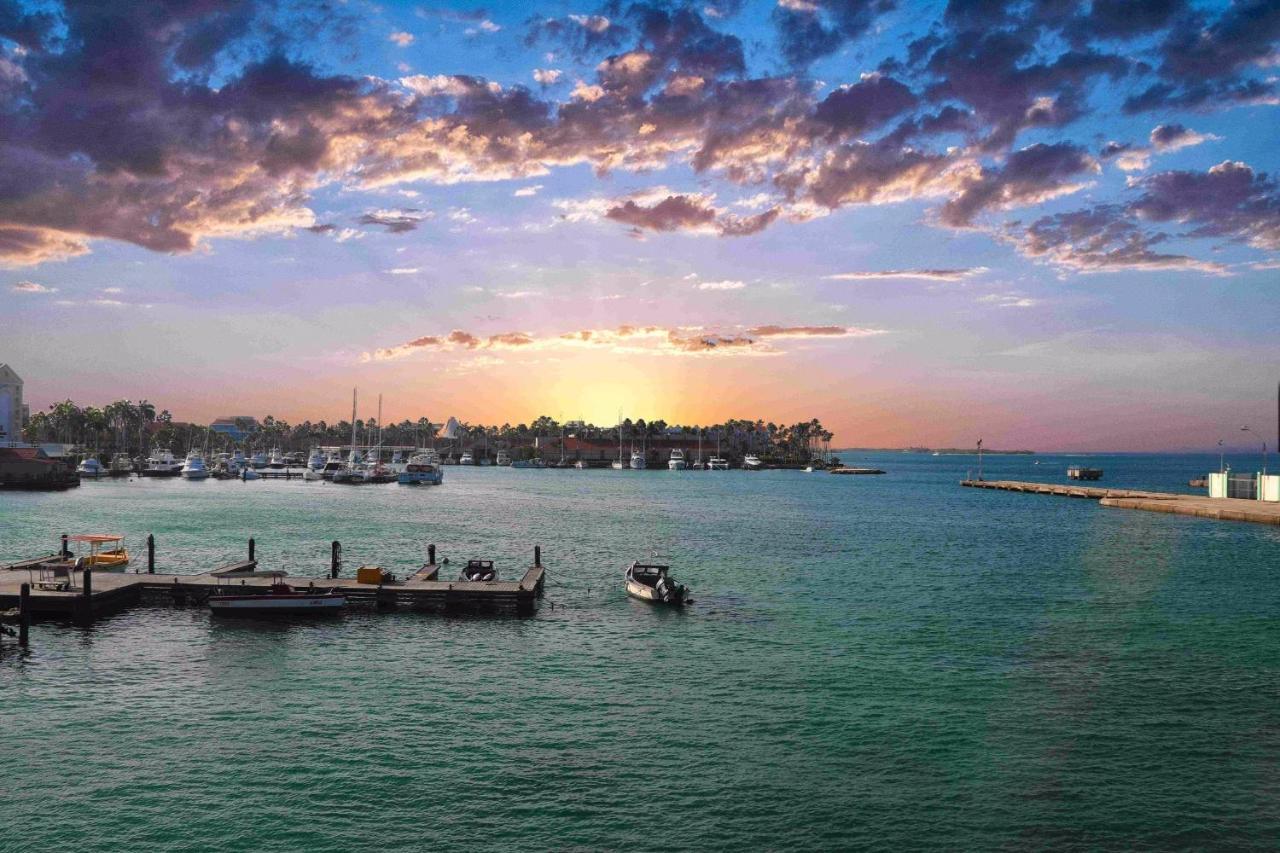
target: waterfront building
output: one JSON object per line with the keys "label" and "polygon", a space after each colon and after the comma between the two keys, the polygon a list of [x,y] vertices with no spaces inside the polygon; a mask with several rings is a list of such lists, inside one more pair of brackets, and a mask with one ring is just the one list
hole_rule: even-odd
{"label": "waterfront building", "polygon": [[26,408],[23,403],[23,381],[9,364],[0,363],[0,447],[21,443]]}
{"label": "waterfront building", "polygon": [[247,416],[228,416],[215,419],[209,426],[210,431],[217,434],[227,436],[235,442],[240,442],[257,432],[259,425],[255,417]]}

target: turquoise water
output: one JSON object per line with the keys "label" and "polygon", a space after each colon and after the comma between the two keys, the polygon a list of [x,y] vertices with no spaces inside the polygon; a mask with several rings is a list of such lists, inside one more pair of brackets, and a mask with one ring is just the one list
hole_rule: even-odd
{"label": "turquoise water", "polygon": [[[492,556],[507,577],[521,573],[539,542],[551,572],[541,611],[529,620],[362,613],[315,624],[214,623],[202,609],[136,608],[84,628],[38,623],[25,656],[9,642],[0,661],[3,848],[41,850],[832,849],[1148,848],[1271,847],[1280,834],[1280,529],[1102,508],[1093,502],[958,488],[974,459],[857,453],[846,460],[887,468],[884,478],[795,473],[448,470],[443,488],[343,487],[308,482],[99,482],[62,494],[0,494],[0,560],[51,550],[60,531],[121,531],[138,555],[147,532],[157,535],[160,571],[201,571],[240,557],[251,534],[264,566],[317,575],[327,569],[329,540],[344,542],[348,573],[362,562],[411,571],[431,541],[454,560]],[[1171,490],[1217,466],[1217,457],[989,457],[985,476],[1060,481],[1067,460],[1104,466],[1107,484]],[[622,563],[656,550],[669,558],[698,601],[688,612],[667,612],[627,600],[620,586]]]}

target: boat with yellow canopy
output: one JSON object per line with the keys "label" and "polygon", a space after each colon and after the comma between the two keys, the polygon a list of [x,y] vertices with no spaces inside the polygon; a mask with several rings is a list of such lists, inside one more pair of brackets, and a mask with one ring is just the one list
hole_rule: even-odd
{"label": "boat with yellow canopy", "polygon": [[[63,561],[74,563],[81,559],[80,566],[97,570],[123,569],[129,562],[129,555],[125,546],[123,536],[114,534],[79,534],[66,537],[67,547],[62,556]],[[74,553],[71,548],[74,543]]]}

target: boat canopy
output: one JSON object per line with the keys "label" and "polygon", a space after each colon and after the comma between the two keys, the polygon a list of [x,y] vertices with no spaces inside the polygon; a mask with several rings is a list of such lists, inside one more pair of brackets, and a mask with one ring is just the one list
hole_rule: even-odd
{"label": "boat canopy", "polygon": [[68,536],[68,541],[73,542],[95,543],[97,544],[117,542],[123,541],[124,537],[122,535],[106,534],[79,534]]}

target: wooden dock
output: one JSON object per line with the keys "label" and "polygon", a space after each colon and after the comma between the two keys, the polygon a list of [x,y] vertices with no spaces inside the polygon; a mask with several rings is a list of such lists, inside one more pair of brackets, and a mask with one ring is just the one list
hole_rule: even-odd
{"label": "wooden dock", "polygon": [[0,610],[18,607],[22,586],[27,585],[29,614],[34,617],[65,618],[90,622],[94,617],[139,604],[203,605],[216,589],[265,589],[283,574],[285,582],[296,588],[332,589],[345,595],[350,605],[389,609],[407,609],[437,613],[473,612],[523,616],[533,614],[544,590],[545,574],[539,549],[535,549],[535,561],[518,580],[485,583],[438,579],[443,566],[435,565],[433,545],[432,560],[407,578],[374,584],[362,583],[351,577],[299,576],[261,570],[252,558],[198,574],[92,571],[69,572],[70,590],[38,589],[39,563],[50,558],[36,558],[0,567]]}
{"label": "wooden dock", "polygon": [[1190,495],[1074,485],[1011,481],[964,480],[961,485],[967,487],[1051,495],[1097,500],[1104,506],[1185,515],[1209,519],[1280,525],[1280,503],[1228,498],[1224,499]]}

